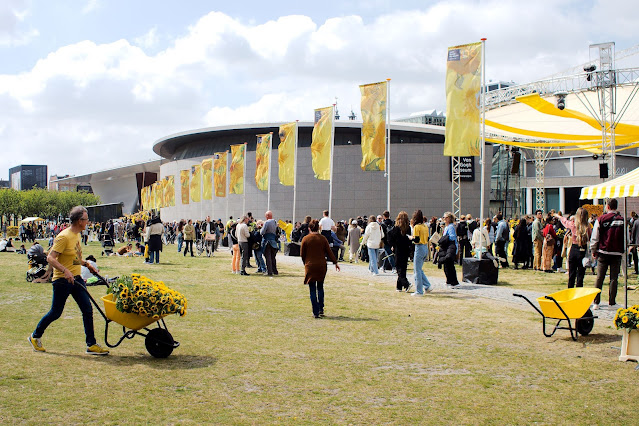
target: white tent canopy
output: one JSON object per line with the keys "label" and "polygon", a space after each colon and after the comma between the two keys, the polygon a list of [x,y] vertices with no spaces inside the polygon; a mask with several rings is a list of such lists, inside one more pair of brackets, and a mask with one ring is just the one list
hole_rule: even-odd
{"label": "white tent canopy", "polygon": [[35,222],[44,221],[46,220],[39,217],[29,217],[22,220],[21,219],[21,223],[26,223]]}
{"label": "white tent canopy", "polygon": [[586,199],[620,198],[629,197],[639,197],[639,167],[621,176],[601,184],[586,187],[582,188],[580,199]]}

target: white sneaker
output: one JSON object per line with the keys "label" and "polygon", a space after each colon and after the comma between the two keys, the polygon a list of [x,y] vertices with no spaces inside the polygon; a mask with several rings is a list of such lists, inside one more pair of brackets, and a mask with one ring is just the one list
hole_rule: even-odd
{"label": "white sneaker", "polygon": [[432,285],[423,291],[425,292],[423,293],[429,293],[433,291],[433,289]]}
{"label": "white sneaker", "polygon": [[413,292],[415,293],[411,293],[411,296],[423,297],[425,295],[422,293]]}
{"label": "white sneaker", "polygon": [[592,306],[592,310],[599,310],[599,304],[593,304]]}

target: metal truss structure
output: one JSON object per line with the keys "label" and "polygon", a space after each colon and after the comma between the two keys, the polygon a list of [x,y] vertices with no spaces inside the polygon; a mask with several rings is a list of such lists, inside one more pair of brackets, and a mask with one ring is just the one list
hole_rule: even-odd
{"label": "metal truss structure", "polygon": [[452,161],[452,212],[457,218],[460,216],[461,208],[461,188],[460,184],[461,178],[461,164],[460,157],[451,157]]}
{"label": "metal truss structure", "polygon": [[545,211],[545,186],[544,182],[545,166],[547,162],[550,151],[538,149],[534,149],[535,180],[535,210],[541,209],[539,210]]}

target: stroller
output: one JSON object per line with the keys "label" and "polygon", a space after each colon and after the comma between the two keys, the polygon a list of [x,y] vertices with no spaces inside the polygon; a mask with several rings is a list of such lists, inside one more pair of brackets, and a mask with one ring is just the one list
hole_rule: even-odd
{"label": "stroller", "polygon": [[115,245],[110,235],[111,234],[106,233],[102,234],[101,243],[104,250],[100,253],[104,256],[104,255],[109,256],[113,253],[113,249]]}
{"label": "stroller", "polygon": [[31,282],[38,280],[43,282],[48,280],[47,274],[49,275],[47,258],[44,252],[44,248],[39,244],[36,244],[27,250],[27,258],[30,269],[26,273],[26,281]]}

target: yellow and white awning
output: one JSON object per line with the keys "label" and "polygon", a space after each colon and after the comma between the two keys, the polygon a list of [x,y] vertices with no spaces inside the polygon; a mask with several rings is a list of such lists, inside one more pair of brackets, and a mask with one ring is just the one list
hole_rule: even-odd
{"label": "yellow and white awning", "polygon": [[639,167],[619,177],[604,183],[582,188],[580,199],[586,199],[620,198],[625,197],[639,197]]}

